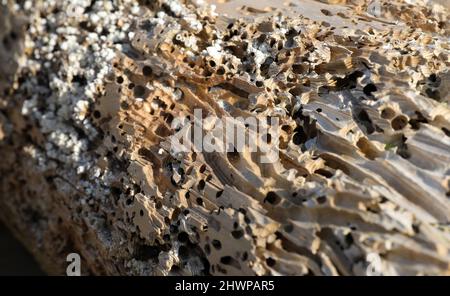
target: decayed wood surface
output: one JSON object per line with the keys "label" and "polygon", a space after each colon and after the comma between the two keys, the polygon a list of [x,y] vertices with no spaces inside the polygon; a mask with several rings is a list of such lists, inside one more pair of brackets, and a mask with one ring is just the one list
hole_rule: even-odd
{"label": "decayed wood surface", "polygon": [[[64,274],[67,254],[74,252],[81,254],[83,274],[183,275],[360,275],[375,274],[393,275],[450,274],[450,187],[449,30],[447,1],[332,1],[297,0],[284,3],[270,0],[193,1],[39,1],[1,6],[0,55],[0,217],[28,247],[49,274]],[[278,118],[281,125],[275,140],[279,161],[263,164],[253,152],[175,153],[168,139],[181,128],[172,123],[182,117],[194,118],[194,109],[201,109],[205,115],[237,117]]]}

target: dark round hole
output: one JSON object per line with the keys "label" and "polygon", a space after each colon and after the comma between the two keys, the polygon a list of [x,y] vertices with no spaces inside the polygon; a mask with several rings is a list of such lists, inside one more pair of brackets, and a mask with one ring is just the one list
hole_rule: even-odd
{"label": "dark round hole", "polygon": [[271,204],[275,204],[279,202],[279,198],[277,194],[272,191],[271,191],[269,192],[268,192],[264,201],[265,202],[267,202]]}
{"label": "dark round hole", "polygon": [[149,66],[144,66],[142,70],[143,75],[149,77],[147,76],[151,76],[153,72],[152,68]]}
{"label": "dark round hole", "polygon": [[285,225],[284,230],[289,233],[292,232],[294,227],[293,226],[290,222],[289,224]]}
{"label": "dark round hole", "polygon": [[198,190],[202,190],[204,189],[206,184],[204,180],[200,180],[198,184]]}
{"label": "dark round hole", "polygon": [[143,98],[146,92],[146,88],[144,86],[138,85],[134,88],[133,92],[135,97],[142,98]]}
{"label": "dark round hole", "polygon": [[273,267],[276,263],[276,262],[273,258],[269,257],[266,259],[266,263],[269,267]]}
{"label": "dark round hole", "polygon": [[224,75],[225,73],[225,69],[222,67],[220,67],[217,71],[216,73],[219,75]]}
{"label": "dark round hole", "polygon": [[233,238],[238,239],[240,239],[244,234],[245,233],[241,230],[235,230],[231,233],[233,237]]}
{"label": "dark round hole", "polygon": [[218,250],[220,250],[222,247],[221,242],[219,240],[213,239],[211,243],[214,248]]}
{"label": "dark round hole", "polygon": [[180,232],[177,237],[178,241],[184,243],[188,241],[189,240],[189,236],[186,232],[182,231],[184,232]]}
{"label": "dark round hole", "polygon": [[225,256],[221,257],[220,261],[222,264],[229,265],[233,260],[234,259],[230,256]]}
{"label": "dark round hole", "polygon": [[322,204],[326,202],[326,196],[321,196],[317,198],[317,202],[320,204]]}

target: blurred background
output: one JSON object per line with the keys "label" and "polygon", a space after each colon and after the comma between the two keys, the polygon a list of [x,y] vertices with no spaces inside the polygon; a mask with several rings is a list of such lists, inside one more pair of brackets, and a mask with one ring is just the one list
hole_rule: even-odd
{"label": "blurred background", "polygon": [[0,276],[11,275],[24,276],[28,276],[45,275],[40,269],[38,265],[34,259],[28,251],[22,246],[20,242],[16,240],[6,227],[0,223]]}

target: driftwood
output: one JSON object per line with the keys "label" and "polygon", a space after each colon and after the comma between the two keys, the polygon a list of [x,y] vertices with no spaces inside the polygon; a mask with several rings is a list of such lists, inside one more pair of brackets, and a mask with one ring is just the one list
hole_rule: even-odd
{"label": "driftwood", "polygon": [[[0,217],[50,274],[65,274],[68,253],[80,254],[82,274],[180,275],[441,275],[450,273],[450,137],[449,8],[446,1],[367,1],[260,0],[202,1],[197,0],[121,1],[56,1],[11,2],[1,7],[0,30]],[[258,139],[259,151],[226,147],[225,151],[198,149],[184,151],[173,145],[173,136],[185,136],[203,119],[195,114],[201,110],[203,117],[255,119],[259,123],[277,119]],[[185,138],[183,144],[200,136],[214,146],[222,137],[211,123],[205,122],[200,134]],[[249,137],[257,133],[249,123],[237,121],[237,130]]]}

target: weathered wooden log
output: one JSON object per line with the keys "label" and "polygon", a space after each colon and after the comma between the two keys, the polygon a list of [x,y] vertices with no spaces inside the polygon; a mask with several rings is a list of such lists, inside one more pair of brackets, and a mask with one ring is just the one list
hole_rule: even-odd
{"label": "weathered wooden log", "polygon": [[400,1],[332,1],[292,0],[289,4],[270,0],[249,1],[243,0],[220,1],[180,0],[136,1],[48,1],[8,1],[0,6],[0,219],[14,232],[49,274],[66,274],[68,253],[80,254],[82,274],[133,275],[409,275],[450,274],[450,128],[449,17],[446,2],[417,1],[415,5]]}

